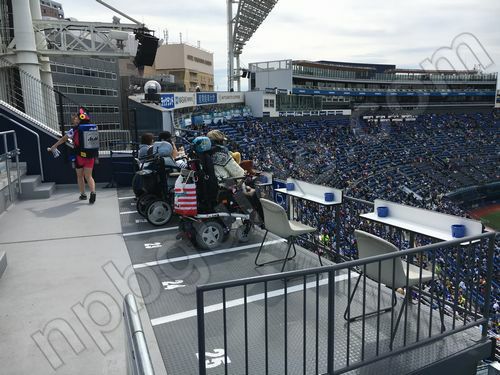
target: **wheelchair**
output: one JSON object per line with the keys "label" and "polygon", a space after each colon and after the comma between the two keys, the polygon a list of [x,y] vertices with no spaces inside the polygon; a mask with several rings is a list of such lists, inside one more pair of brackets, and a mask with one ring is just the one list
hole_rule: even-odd
{"label": "wheelchair", "polygon": [[235,236],[239,243],[249,242],[254,224],[260,224],[256,210],[246,197],[243,191],[245,183],[249,184],[248,177],[226,179],[223,187],[218,186],[215,176],[206,176],[204,172],[198,173],[203,170],[200,160],[192,160],[190,163],[192,170],[182,169],[181,174],[186,178],[194,169],[197,195],[197,214],[192,216],[186,215],[179,215],[179,230],[178,239],[184,238],[190,240],[194,246],[208,251],[218,247],[229,238],[234,223],[239,219],[241,223],[235,231]]}
{"label": "wheelchair", "polygon": [[137,200],[136,205],[137,211],[153,225],[160,226],[167,224],[171,220],[173,213],[174,186],[176,180],[180,173],[180,169],[171,157],[163,157],[156,155],[153,156],[141,162],[139,169],[135,174],[132,184],[134,192]]}

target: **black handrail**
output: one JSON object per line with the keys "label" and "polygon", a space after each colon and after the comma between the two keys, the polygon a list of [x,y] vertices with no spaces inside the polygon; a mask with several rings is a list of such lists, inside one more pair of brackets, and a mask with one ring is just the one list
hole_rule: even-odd
{"label": "black handrail", "polygon": [[[289,279],[320,273],[324,273],[332,271],[339,271],[346,268],[353,268],[368,264],[391,259],[400,257],[402,258],[409,255],[414,255],[423,252],[440,248],[444,245],[448,247],[487,238],[494,238],[497,232],[486,232],[479,235],[465,237],[444,242],[441,242],[410,249],[402,250],[397,253],[391,253],[382,255],[378,255],[370,258],[353,260],[346,262],[332,265],[301,270],[290,271],[268,275],[257,276],[236,280],[225,281],[200,285],[197,286],[197,290],[204,292],[219,289],[239,286],[276,280]],[[492,248],[494,243],[492,242]]]}
{"label": "black handrail", "polygon": [[[265,315],[266,359],[268,355],[267,335],[268,337],[267,312],[268,299],[267,286],[271,281],[282,280],[284,284],[284,307],[287,311],[287,291],[289,280],[302,278],[304,286],[304,296],[307,277],[316,278],[316,288],[319,288],[319,276],[328,274],[328,279],[323,281],[322,285],[327,284],[328,291],[327,302],[327,317],[335,316],[337,290],[335,276],[347,274],[347,295],[354,294],[359,281],[362,280],[362,288],[363,314],[356,318],[362,318],[361,342],[362,346],[360,359],[355,362],[348,359],[344,367],[338,365],[340,360],[335,358],[335,347],[337,338],[335,336],[335,319],[327,318],[327,354],[326,363],[322,363],[328,374],[338,374],[354,370],[363,366],[422,347],[451,335],[479,325],[482,326],[482,339],[486,341],[488,324],[490,316],[491,291],[493,270],[493,260],[496,232],[487,232],[479,235],[466,237],[372,257],[321,267],[246,278],[238,280],[224,281],[197,286],[196,293],[197,302],[199,374],[206,375],[205,360],[205,328],[204,293],[211,291],[221,290],[223,295],[223,315],[226,316],[226,289],[244,286],[245,293],[244,300],[246,312],[248,300],[247,291],[249,285],[263,284],[265,289]],[[460,307],[456,299],[452,302],[446,301],[444,292],[439,290],[439,275],[434,272],[436,264],[436,255],[438,250],[445,250],[446,257],[457,256],[459,264],[470,252],[469,247],[462,244],[472,244],[482,247],[486,241],[488,246],[485,254],[487,261],[486,269],[485,302],[481,314],[472,311],[474,307],[469,303],[469,320],[465,314],[462,323],[456,324],[456,315],[467,311],[467,305]],[[393,260],[392,286],[395,282],[395,261],[404,258],[408,260],[406,264],[406,295],[399,314],[392,314],[392,308],[380,308],[380,274],[383,261]],[[379,327],[381,313],[391,310],[391,332],[390,350],[383,352],[379,351],[379,335],[377,334],[377,349],[375,356],[368,356],[365,352],[365,319],[376,314]],[[418,306],[417,333],[421,331],[421,308],[424,297],[430,295],[429,332],[408,343],[406,337],[409,316],[406,302],[412,299],[412,290],[418,293]],[[409,281],[410,260],[419,255],[421,259],[429,254],[432,266],[432,277],[429,291],[425,293],[422,289],[422,263],[420,263],[419,284],[412,287]],[[378,299],[378,311],[368,313],[365,308],[366,303],[367,267],[371,264],[379,264]],[[431,324],[434,301],[438,304],[441,318],[441,333],[432,335]],[[453,310],[453,324],[445,330],[444,319],[445,305]],[[284,324],[284,365],[286,370],[288,364],[287,351],[289,337],[285,320]],[[396,336],[398,325],[402,326],[403,336],[402,347],[393,348],[393,341]],[[351,329],[350,301],[345,313],[347,313],[347,335]],[[361,273],[355,287],[351,287],[351,273]],[[225,334],[224,339],[224,351],[227,356],[227,338]],[[248,342],[245,346],[245,358],[248,358]],[[224,319],[224,331],[230,329]],[[319,293],[316,293],[316,306],[318,306]],[[245,312],[245,328],[247,325],[248,316]],[[393,289],[392,297],[395,302],[396,293]],[[316,326],[319,318],[316,310]],[[306,360],[306,351],[304,350],[304,363]],[[316,369],[318,369],[318,359],[316,359]],[[303,300],[305,310],[306,299]],[[346,354],[349,356],[349,347]],[[245,337],[245,343],[249,338]]]}

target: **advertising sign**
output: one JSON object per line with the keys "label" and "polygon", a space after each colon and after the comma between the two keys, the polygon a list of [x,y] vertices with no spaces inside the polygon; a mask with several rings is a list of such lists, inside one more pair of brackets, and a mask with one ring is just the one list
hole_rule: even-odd
{"label": "advertising sign", "polygon": [[184,92],[180,93],[174,93],[175,103],[175,108],[179,108],[190,107],[195,106],[195,94],[193,93],[187,93]]}
{"label": "advertising sign", "polygon": [[196,99],[197,105],[212,104],[216,104],[217,102],[217,93],[213,92],[209,93],[196,93]]}
{"label": "advertising sign", "polygon": [[238,92],[221,92],[217,93],[217,102],[220,104],[241,103],[244,102],[244,93]]}
{"label": "advertising sign", "polygon": [[165,108],[170,109],[175,107],[175,103],[174,94],[161,94],[161,107]]}
{"label": "advertising sign", "polygon": [[176,92],[174,93],[163,93],[160,95],[161,99],[161,107],[168,109],[176,109],[203,105],[220,104],[226,104],[245,103],[245,98],[244,93],[240,92],[200,92],[196,93],[192,92]]}

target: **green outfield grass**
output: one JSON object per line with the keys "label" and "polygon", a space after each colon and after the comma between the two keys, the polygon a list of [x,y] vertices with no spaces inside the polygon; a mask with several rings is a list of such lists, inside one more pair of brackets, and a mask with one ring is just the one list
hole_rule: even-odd
{"label": "green outfield grass", "polygon": [[497,231],[500,231],[500,211],[497,211],[492,213],[483,216],[483,217],[480,218],[484,225],[492,228]]}

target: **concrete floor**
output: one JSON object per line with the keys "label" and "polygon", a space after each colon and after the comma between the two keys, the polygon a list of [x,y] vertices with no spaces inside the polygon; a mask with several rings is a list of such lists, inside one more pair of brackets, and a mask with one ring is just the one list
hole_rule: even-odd
{"label": "concrete floor", "polygon": [[[196,285],[280,273],[281,262],[255,268],[254,261],[263,233],[255,228],[246,244],[239,243],[233,233],[214,251],[200,251],[185,240],[177,239],[177,227],[175,219],[164,226],[153,230],[136,211],[132,193],[124,189],[119,191],[119,206],[123,234],[143,295],[147,301],[146,305],[162,356],[169,375],[198,375],[198,331],[196,315]],[[335,369],[361,361],[364,352],[365,358],[375,358],[378,340],[380,353],[389,353],[391,314],[381,314],[379,323],[376,317],[366,320],[365,326],[358,321],[347,326],[343,317],[349,291],[347,274],[342,270],[335,277],[335,316],[329,314],[327,308],[328,295],[326,274],[321,275],[319,288],[314,285],[314,276],[307,280],[307,292],[303,291],[301,278],[290,279],[287,288],[287,345],[289,374],[301,374],[305,363],[307,374],[326,373],[328,321],[335,321]],[[224,337],[222,306],[222,294],[218,291],[205,293],[204,299],[205,309],[210,308],[205,314],[205,338],[207,357],[207,374],[224,374],[224,343],[227,339],[228,374],[245,375],[243,291],[242,287],[226,288],[226,301],[230,306],[226,311],[228,337]],[[353,370],[350,374],[375,374],[398,375],[425,371],[424,367],[474,346],[480,337],[479,329],[470,329],[423,347]],[[248,304],[248,320],[249,374],[265,374],[265,333],[264,292],[262,283],[248,285],[248,297],[254,301]],[[284,285],[281,279],[267,284],[271,296],[268,301],[269,374],[284,374]],[[429,308],[422,307],[419,315],[418,305],[411,304],[408,309],[408,318],[404,318],[395,341],[395,348],[402,347],[405,329],[408,343],[416,342],[416,331],[420,329],[420,339],[431,330],[433,336],[440,336],[440,323],[434,310],[432,324],[429,324]],[[317,256],[299,246],[297,257],[286,265],[287,270],[305,269],[319,266]],[[284,256],[287,246],[276,237],[269,233],[261,261],[265,261]],[[370,308],[377,305],[377,284],[367,279],[366,303]],[[363,293],[358,291],[351,309],[352,314],[362,314]],[[382,307],[390,305],[391,297],[389,289],[384,287],[380,290]],[[316,320],[318,324],[318,347],[315,343]],[[318,348],[319,366],[315,369],[316,348]],[[306,344],[306,361],[302,360],[304,340]],[[399,312],[403,299],[398,296],[399,303],[394,311]],[[351,274],[351,289],[357,275]],[[306,315],[302,312],[306,293]],[[307,321],[305,335],[301,323]],[[446,323],[449,330],[452,324],[448,317]]]}
{"label": "concrete floor", "polygon": [[[169,374],[197,374],[196,320],[192,318],[166,323],[172,316],[188,312],[196,307],[194,296],[195,284],[279,272],[280,264],[255,269],[253,259],[260,242],[258,233],[245,247],[227,240],[221,253],[202,252],[175,239],[176,227],[175,220],[164,227],[153,227],[135,212],[135,203],[130,191],[98,188],[96,204],[92,206],[85,201],[79,201],[76,187],[60,187],[50,199],[19,201],[0,217],[0,251],[7,251],[8,266],[0,282],[0,374],[126,374],[125,337],[122,316],[122,300],[125,293],[134,293],[139,301],[141,319],[156,374],[166,374],[165,365],[169,367]],[[415,359],[406,355],[379,362],[358,373],[409,373],[401,370],[405,364],[423,366],[421,358],[431,359],[450,352],[448,340],[415,351]],[[231,373],[240,374],[244,362],[236,352],[241,345],[233,345],[244,336],[235,329],[230,331]],[[210,348],[221,348],[220,323],[214,324],[217,314],[207,314],[207,326]],[[288,265],[289,269],[317,266],[317,256],[299,249],[300,256]],[[338,302],[346,301],[347,291],[344,280],[339,280],[337,292],[344,296]],[[451,342],[451,349],[473,337],[465,337],[467,331]],[[291,324],[290,338],[301,344],[301,332],[293,331],[296,326]],[[185,280],[185,288],[168,288],[168,282]],[[279,318],[283,310],[277,298],[272,301],[278,311],[270,315]],[[301,306],[300,291],[289,296],[290,307],[294,300]],[[342,322],[343,305],[336,304],[337,321]],[[261,373],[262,360],[252,363],[254,373]],[[266,258],[278,256],[275,252],[277,245],[266,251]],[[261,320],[252,326],[251,332],[261,332]],[[237,317],[241,309],[233,308],[228,316]],[[336,358],[345,358],[345,348],[340,348]],[[278,331],[282,325],[280,319],[271,326]],[[351,347],[353,357],[360,351],[355,348],[354,339]],[[316,293],[325,301],[324,287]],[[141,298],[141,288],[147,302],[147,310]],[[336,326],[340,338],[344,324]],[[282,332],[275,331],[270,336],[280,338]],[[181,259],[186,256],[194,257],[189,263]],[[152,298],[154,286],[160,293]],[[281,353],[279,339],[274,346]],[[228,298],[240,298],[230,292]],[[255,343],[256,351],[263,346]],[[198,271],[185,274],[191,268]],[[314,316],[310,310],[306,316]],[[255,335],[260,341],[263,335]],[[254,294],[262,291],[252,290]]]}
{"label": "concrete floor", "polygon": [[[123,295],[132,291],[137,294],[140,307],[140,292],[122,235],[116,190],[98,188],[96,204],[92,206],[86,201],[79,201],[76,186],[59,188],[50,199],[18,201],[0,216],[0,250],[7,252],[8,266],[0,282],[0,373],[9,375],[24,374],[126,374],[125,339],[122,315]],[[141,317],[157,374],[166,374],[146,309],[142,308]]]}

